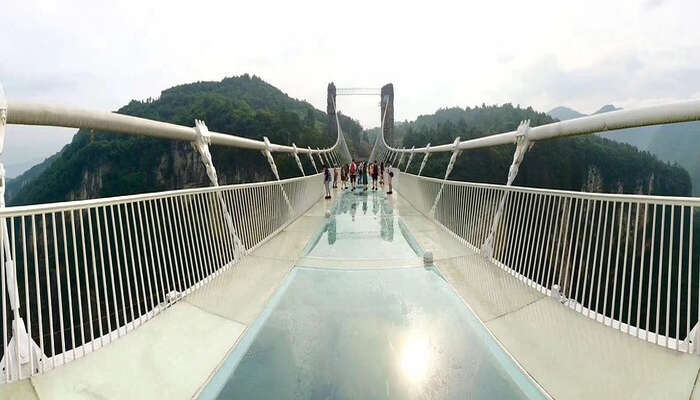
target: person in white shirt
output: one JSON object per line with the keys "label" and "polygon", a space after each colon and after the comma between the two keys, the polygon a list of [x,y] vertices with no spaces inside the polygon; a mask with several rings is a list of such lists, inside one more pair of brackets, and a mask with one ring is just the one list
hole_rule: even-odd
{"label": "person in white shirt", "polygon": [[387,194],[391,195],[393,193],[392,190],[392,183],[394,174],[391,165],[387,164],[386,169],[386,174],[387,176],[386,181],[388,185],[388,189]]}

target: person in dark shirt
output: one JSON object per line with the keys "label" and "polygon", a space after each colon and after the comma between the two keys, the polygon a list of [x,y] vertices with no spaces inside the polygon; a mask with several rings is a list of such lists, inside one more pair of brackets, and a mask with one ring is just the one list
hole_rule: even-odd
{"label": "person in dark shirt", "polygon": [[325,199],[331,199],[330,189],[331,179],[331,175],[330,171],[326,165],[324,165],[323,168],[324,179],[325,193]]}

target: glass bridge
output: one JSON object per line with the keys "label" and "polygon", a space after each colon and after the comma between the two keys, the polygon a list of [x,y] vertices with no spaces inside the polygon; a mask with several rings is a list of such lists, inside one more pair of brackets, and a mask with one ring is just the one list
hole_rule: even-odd
{"label": "glass bridge", "polygon": [[[535,142],[621,129],[700,120],[700,101],[689,101],[600,114],[533,127],[525,120],[514,131],[412,149],[391,147],[384,138],[387,110],[393,110],[393,94],[381,97],[382,122],[369,161],[384,162],[394,173],[394,195],[368,191],[335,191],[332,201],[325,200],[322,167],[349,163],[352,158],[338,119],[334,96],[329,96],[330,122],[336,124],[335,144],[326,148],[305,148],[211,131],[198,119],[191,127],[107,112],[7,101],[0,86],[0,154],[6,124],[35,125],[85,129],[189,142],[203,165],[211,187],[27,206],[4,207],[4,177],[0,175],[0,399],[105,398],[109,399],[268,398],[421,398],[700,399],[700,198],[574,192],[512,186],[522,161]],[[450,181],[449,175],[463,151],[504,145],[515,149],[504,185]],[[275,177],[274,181],[220,186],[209,146],[233,147],[262,153]],[[451,154],[443,179],[420,177],[432,153]],[[281,180],[273,155],[293,156],[301,176]],[[417,155],[419,166],[417,174],[406,173]]]}
{"label": "glass bridge", "polygon": [[[498,345],[434,266],[375,269],[293,268],[264,310],[205,389],[200,398],[255,398],[259,399],[302,398],[342,399],[349,398],[410,398],[537,399],[545,397],[531,380]],[[311,241],[307,256],[323,258],[348,258],[381,260],[414,257],[421,252],[383,192],[346,192],[340,197],[318,236]]]}

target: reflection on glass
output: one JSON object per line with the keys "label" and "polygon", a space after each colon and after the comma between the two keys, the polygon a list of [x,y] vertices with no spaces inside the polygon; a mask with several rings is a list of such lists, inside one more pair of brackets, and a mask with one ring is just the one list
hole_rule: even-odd
{"label": "reflection on glass", "polygon": [[[310,247],[307,256],[316,257],[367,259],[403,259],[417,256],[416,252],[407,240],[399,226],[399,217],[388,202],[385,194],[379,191],[373,192],[344,192],[331,212],[331,216],[317,239]],[[357,211],[362,206],[362,212]]]}
{"label": "reflection on glass", "polygon": [[429,338],[424,332],[418,331],[411,331],[405,336],[400,353],[399,365],[402,372],[411,384],[420,385],[425,379],[431,367],[432,358],[432,354],[430,346]]}
{"label": "reflection on glass", "polygon": [[543,399],[542,395],[525,375],[505,355],[445,280],[430,268],[409,268],[373,270],[332,270],[295,268],[283,292],[260,327],[253,326],[243,343],[241,352],[226,361],[218,374],[220,384],[203,394],[202,398],[239,399],[505,399]]}
{"label": "reflection on glass", "polygon": [[328,242],[329,245],[333,245],[336,241],[336,219],[335,215],[331,215],[325,229],[326,229],[327,232]]}

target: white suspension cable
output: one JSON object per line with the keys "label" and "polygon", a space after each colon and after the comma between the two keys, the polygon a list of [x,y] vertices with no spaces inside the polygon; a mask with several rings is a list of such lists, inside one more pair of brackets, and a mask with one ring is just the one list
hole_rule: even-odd
{"label": "white suspension cable", "polygon": [[461,151],[458,146],[460,141],[460,137],[457,137],[453,145],[454,146],[454,150],[449,161],[445,174],[444,178],[432,206],[430,210],[430,214],[434,216],[437,205],[441,197],[446,182],[449,176],[452,171],[457,158],[460,155]]}
{"label": "white suspension cable", "polygon": [[[371,152],[370,156],[368,160],[369,162],[373,162],[378,159],[379,159],[383,149],[389,149],[384,140],[383,134],[387,112],[389,107],[387,106],[385,109],[381,119],[380,130],[375,140],[375,143]],[[388,96],[387,99],[388,102]]]}
{"label": "white suspension cable", "polygon": [[298,155],[298,151],[297,147],[295,143],[292,143],[292,147],[294,148],[294,153],[293,153],[296,163],[302,174],[302,176],[305,176],[305,173],[302,164]]}
{"label": "white suspension cable", "polygon": [[[529,140],[533,142],[555,138],[590,134],[645,126],[696,121],[700,120],[700,100],[692,100],[661,105],[609,112],[543,125],[531,128],[529,134]],[[516,143],[517,130],[463,141],[459,145],[460,150],[474,149]],[[443,144],[438,146],[418,148],[407,150],[398,149],[385,145],[392,150],[415,153],[431,153],[452,151],[453,144]]]}
{"label": "white suspension cable", "polygon": [[[427,162],[427,160],[430,154],[429,152],[426,152],[422,161],[421,165],[419,169],[418,176],[420,176]],[[428,149],[430,148],[430,144],[429,142],[426,148]]]}
{"label": "white suspension cable", "polygon": [[337,108],[336,103],[333,97],[332,100],[334,110],[337,129],[337,142],[343,145],[344,154],[346,159],[345,162],[349,163],[352,159],[351,155],[344,136],[339,120],[339,112]]}
{"label": "white suspension cable", "polygon": [[[279,173],[278,172],[274,159],[270,150],[270,143],[268,137],[263,137],[264,142],[266,145],[266,149],[262,153],[266,158],[270,166],[277,181],[280,181]],[[280,188],[285,201],[288,206],[290,211],[290,215],[294,215],[294,209],[288,197],[284,187],[280,182]]]}
{"label": "white suspension cable", "polygon": [[[410,151],[409,156],[404,172],[408,172],[408,170],[410,166],[412,160],[414,156],[415,152],[411,152]],[[413,149],[415,146],[411,149],[413,150]]]}
{"label": "white suspension cable", "polygon": [[400,170],[400,166],[403,160],[405,152],[401,152],[398,154],[400,154],[398,162],[396,166],[396,168]]}
{"label": "white suspension cable", "polygon": [[[511,186],[518,173],[520,164],[522,163],[525,153],[535,144],[529,140],[530,124],[530,120],[525,120],[520,123],[517,131],[516,142],[516,148],[514,152],[512,164],[509,169],[506,186]],[[504,191],[502,196],[487,238],[481,247],[480,251],[483,256],[489,259],[493,258],[493,244],[495,233],[498,228],[509,191]]]}
{"label": "white suspension cable", "polygon": [[316,173],[318,173],[318,170],[316,166],[315,161],[313,157],[313,155],[310,145],[308,148],[308,153],[307,153],[309,157],[313,167]]}
{"label": "white suspension cable", "polygon": [[[194,150],[199,154],[206,171],[208,177],[212,186],[216,187],[219,186],[217,173],[209,150],[209,145],[211,141],[211,136],[205,123],[200,120],[195,120],[195,131],[197,135],[194,141],[190,142]],[[235,252],[237,257],[245,255],[247,251],[241,240],[239,235],[235,228],[232,218],[225,201],[220,192],[217,192],[217,198],[224,215],[227,227],[234,241]]]}

